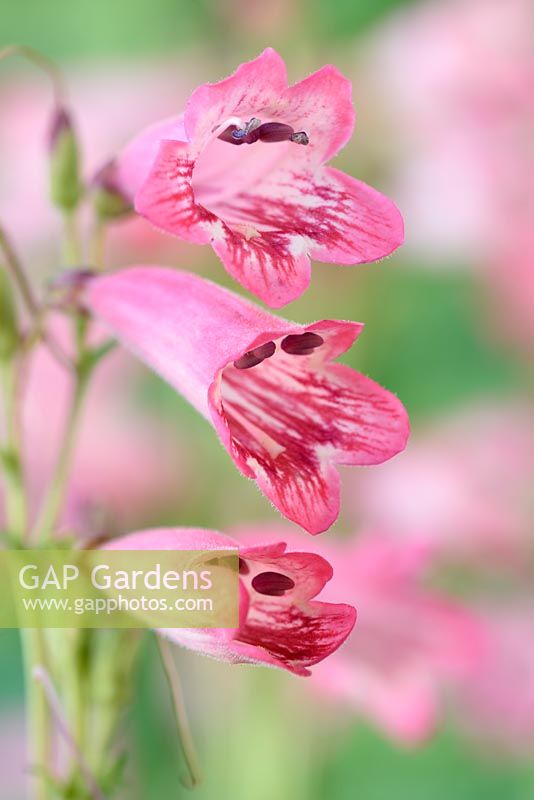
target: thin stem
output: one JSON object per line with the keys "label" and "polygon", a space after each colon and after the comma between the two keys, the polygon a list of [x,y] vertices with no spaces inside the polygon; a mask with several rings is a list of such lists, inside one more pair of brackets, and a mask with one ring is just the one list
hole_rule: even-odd
{"label": "thin stem", "polygon": [[83,255],[79,233],[78,229],[76,211],[73,210],[69,211],[65,211],[63,215],[64,225],[64,257],[66,264],[72,266],[81,264]]}
{"label": "thin stem", "polygon": [[53,533],[60,512],[64,494],[69,476],[71,461],[74,452],[76,433],[83,401],[89,377],[87,370],[78,367],[75,374],[75,380],[70,405],[65,424],[65,428],[62,442],[51,481],[33,531],[33,541],[37,544]]}
{"label": "thin stem", "polygon": [[0,363],[0,368],[5,410],[6,424],[6,443],[1,449],[1,457],[0,462],[3,468],[6,482],[6,513],[8,528],[17,541],[22,543],[27,533],[27,506],[21,455],[21,447],[18,414],[17,389],[17,378],[14,363]]}
{"label": "thin stem", "polygon": [[31,47],[19,44],[11,44],[0,50],[0,60],[13,56],[18,55],[24,58],[46,73],[52,82],[55,99],[58,105],[62,103],[66,93],[62,74],[55,62]]}
{"label": "thin stem", "polygon": [[5,261],[6,267],[14,283],[17,287],[28,312],[33,317],[37,316],[39,309],[38,304],[33,294],[31,285],[26,275],[23,267],[5,230],[0,225],[0,249],[3,253]]}
{"label": "thin stem", "polygon": [[33,677],[33,672],[36,666],[42,666],[45,662],[45,651],[42,629],[26,629],[21,631],[25,670],[29,762],[32,768],[32,796],[37,800],[50,800],[50,786],[47,771],[50,765],[51,745],[50,727],[51,719],[49,707],[42,686],[36,683]]}
{"label": "thin stem", "polygon": [[41,337],[53,355],[63,367],[71,370],[72,366],[66,354],[48,331],[44,330],[42,312],[36,299],[26,273],[10,239],[0,224],[0,250],[3,254],[6,268],[21,297],[27,312],[34,322],[37,335]]}
{"label": "thin stem", "polygon": [[78,764],[82,776],[85,781],[91,797],[95,800],[105,800],[105,796],[100,789],[96,780],[86,762],[83,754],[71,733],[67,722],[58,696],[48,673],[44,667],[39,665],[34,667],[33,672],[34,681],[38,683],[42,688],[49,707],[51,711],[58,730],[61,734],[72,751]]}
{"label": "thin stem", "polygon": [[189,779],[187,783],[188,788],[193,788],[201,783],[201,773],[197,754],[189,724],[182,687],[169,644],[163,637],[156,636],[163,667],[169,684],[173,701],[176,722]]}
{"label": "thin stem", "polygon": [[106,228],[105,222],[100,217],[96,217],[94,222],[91,240],[91,247],[90,260],[91,266],[99,270],[103,270],[105,262],[105,250]]}

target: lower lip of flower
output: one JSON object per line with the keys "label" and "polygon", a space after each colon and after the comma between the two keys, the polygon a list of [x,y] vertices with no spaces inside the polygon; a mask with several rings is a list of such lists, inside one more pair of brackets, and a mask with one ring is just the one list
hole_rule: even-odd
{"label": "lower lip of flower", "polygon": [[269,231],[292,230],[300,221],[291,219],[276,205],[257,197],[255,191],[262,182],[288,161],[297,169],[301,159],[308,160],[302,145],[308,144],[309,138],[307,132],[294,130],[291,126],[276,121],[262,122],[259,127],[246,128],[256,118],[252,118],[247,124],[230,124],[220,133],[215,132],[211,140],[196,158],[191,180],[195,202],[224,222],[230,229],[242,234],[248,239]]}

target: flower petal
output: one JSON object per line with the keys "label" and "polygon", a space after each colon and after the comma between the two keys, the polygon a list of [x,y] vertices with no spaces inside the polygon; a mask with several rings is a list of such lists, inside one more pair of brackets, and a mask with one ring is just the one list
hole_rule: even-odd
{"label": "flower petal", "polygon": [[316,163],[327,161],[339,152],[352,135],[355,121],[355,114],[352,102],[352,83],[332,65],[326,65],[303,80],[287,89],[283,97],[284,110],[280,113],[283,120],[298,130],[305,130],[309,135],[310,141],[307,147],[308,154],[313,156]]}
{"label": "flower petal", "polygon": [[[240,580],[240,625],[238,629],[189,629],[183,628],[163,629],[159,632],[176,643],[215,658],[235,663],[252,663],[281,667],[299,675],[309,675],[308,667],[324,659],[340,646],[352,630],[356,619],[356,609],[347,605],[310,601],[332,576],[332,568],[321,556],[309,553],[285,553],[285,545],[281,543],[240,549],[238,543],[216,531],[184,528],[143,530],[109,542],[104,549],[121,550],[223,550],[239,548],[241,556],[253,567],[247,576],[248,590]],[[253,575],[265,572],[268,568],[292,578],[296,587],[282,597],[270,597],[257,593],[251,588]]]}
{"label": "flower petal", "polygon": [[197,146],[202,147],[225,120],[231,117],[271,116],[276,112],[277,100],[287,86],[287,79],[284,61],[278,53],[271,48],[267,48],[255,59],[240,65],[231,76],[217,83],[206,83],[194,91],[186,105],[185,116],[185,129],[188,139],[195,142]]}
{"label": "flower petal", "polygon": [[216,531],[197,528],[159,528],[140,531],[116,538],[107,543],[102,549],[109,550],[150,550],[154,551],[161,550],[229,550],[235,550],[239,548],[238,542]]}
{"label": "flower petal", "polygon": [[326,167],[316,177],[317,185],[315,191],[316,196],[322,197],[326,208],[329,228],[323,237],[309,236],[312,241],[309,251],[312,258],[332,263],[349,264],[369,263],[388,256],[404,242],[404,226],[403,219],[395,203],[381,193],[364,183],[332,167]]}
{"label": "flower petal", "polygon": [[307,668],[323,660],[340,647],[352,630],[356,620],[356,613],[354,607],[344,604],[312,602],[305,606],[293,605],[282,605],[275,602],[276,598],[269,598],[263,601],[252,604],[245,624],[240,630],[239,643],[249,644],[266,650],[273,659],[273,663],[301,675],[310,674]]}
{"label": "flower petal", "polygon": [[[367,185],[331,168],[303,169],[268,169],[270,161],[261,162],[268,171],[252,184],[241,183],[233,193],[210,196],[204,186],[193,188],[194,158],[186,143],[163,141],[149,178],[136,195],[135,206],[137,211],[162,230],[196,243],[211,243],[227,270],[239,283],[273,307],[280,307],[300,296],[310,283],[310,255],[321,260],[346,264],[369,262],[387,256],[403,241],[403,222],[396,206],[387,198]],[[202,205],[203,196],[209,206]]]}
{"label": "flower petal", "polygon": [[366,465],[381,463],[404,449],[409,431],[407,415],[399,400],[370,379],[343,365],[329,364],[313,369],[306,356],[288,356],[278,353],[255,370],[225,369],[220,383],[221,411],[228,429],[228,447],[235,461],[255,477],[261,489],[285,516],[314,534],[327,530],[339,513],[339,476],[333,463]]}
{"label": "flower petal", "polygon": [[146,180],[156,160],[163,140],[185,141],[185,133],[182,114],[159,121],[147,127],[125,147],[115,162],[114,179],[122,192],[133,201],[136,193]]}

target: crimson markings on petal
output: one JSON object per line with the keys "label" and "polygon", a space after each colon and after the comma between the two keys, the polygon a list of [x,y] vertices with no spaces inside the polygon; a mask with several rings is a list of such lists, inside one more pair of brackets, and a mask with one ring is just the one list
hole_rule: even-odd
{"label": "crimson markings on petal", "polygon": [[324,343],[324,339],[320,336],[312,332],[306,332],[302,334],[289,335],[284,338],[281,343],[282,349],[287,353],[293,355],[308,355]]}
{"label": "crimson markings on petal", "polygon": [[276,344],[272,341],[270,341],[262,345],[247,352],[233,363],[237,369],[248,369],[257,365],[267,358],[271,357],[274,353],[276,349]]}
{"label": "crimson markings on petal", "polygon": [[271,596],[282,596],[285,592],[294,588],[295,582],[288,576],[272,571],[268,571],[255,575],[251,582],[253,589],[260,594]]}

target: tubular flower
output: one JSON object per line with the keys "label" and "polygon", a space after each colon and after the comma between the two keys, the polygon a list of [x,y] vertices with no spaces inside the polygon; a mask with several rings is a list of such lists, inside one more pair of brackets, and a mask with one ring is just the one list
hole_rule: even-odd
{"label": "tubular flower", "polygon": [[321,661],[338,649],[350,633],[356,621],[356,611],[351,605],[318,602],[314,599],[332,577],[332,569],[325,559],[315,554],[299,552],[287,552],[284,542],[263,546],[240,547],[239,543],[214,531],[183,528],[143,530],[112,541],[105,549],[124,550],[238,550],[240,578],[239,628],[233,629],[162,629],[160,633],[178,644],[212,657],[231,662],[260,664],[282,668],[299,675],[309,675],[309,667]]}
{"label": "tubular flower", "polygon": [[310,282],[310,257],[327,262],[351,264],[375,261],[393,252],[403,241],[403,222],[394,203],[367,185],[325,164],[348,142],[354,127],[354,112],[351,100],[351,82],[329,64],[293,86],[288,86],[285,63],[270,47],[254,60],[241,65],[233,75],[215,84],[203,84],[193,92],[182,115],[159,122],[144,130],[125,150],[117,163],[117,177],[123,191],[131,197],[138,212],[159,228],[196,244],[210,243],[230,274],[240,283],[272,307],[281,307],[302,294]]}
{"label": "tubular flower", "polygon": [[314,534],[327,530],[339,513],[339,476],[334,464],[363,465],[382,463],[404,448],[409,430],[407,415],[399,399],[371,380],[345,365],[331,362],[351,346],[363,327],[360,323],[325,320],[308,325],[288,322],[265,311],[226,290],[186,272],[149,266],[132,268],[94,279],[87,288],[86,303],[118,337],[188,399],[213,425],[240,472],[253,479],[281,513]]}
{"label": "tubular flower", "polygon": [[[308,687],[322,699],[341,703],[347,712],[366,717],[388,736],[406,744],[415,744],[429,737],[443,716],[445,698],[450,692],[480,682],[481,673],[487,671],[488,633],[486,622],[479,614],[428,585],[428,578],[434,565],[434,554],[425,542],[415,540],[399,541],[384,533],[362,531],[356,536],[320,543],[321,552],[333,567],[333,578],[323,592],[325,601],[341,596],[358,608],[358,625],[346,645],[315,671]],[[231,532],[242,544],[259,546],[282,539],[291,548],[296,542],[299,533],[278,528],[244,525]],[[320,544],[311,540],[310,549],[316,553]]]}

